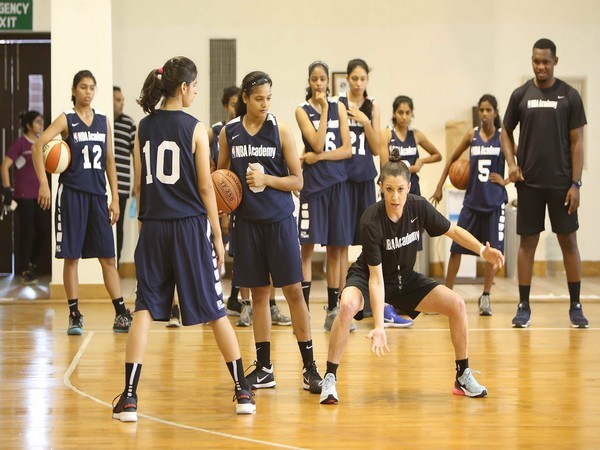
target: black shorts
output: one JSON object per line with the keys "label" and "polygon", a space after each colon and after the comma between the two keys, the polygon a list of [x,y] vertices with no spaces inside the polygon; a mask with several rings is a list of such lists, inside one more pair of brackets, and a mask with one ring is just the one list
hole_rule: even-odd
{"label": "black shorts", "polygon": [[[402,289],[400,290],[398,284],[385,283],[385,296],[384,301],[394,306],[398,313],[407,315],[414,319],[421,313],[416,309],[424,297],[440,284],[432,279],[414,271],[409,275],[403,278]],[[351,267],[348,272],[345,287],[351,286],[358,288],[361,292],[365,302],[370,301],[369,290],[369,274],[356,267]],[[360,310],[355,316],[355,320],[362,320],[364,311]]]}
{"label": "black shorts", "polygon": [[517,183],[516,186],[518,195],[517,214],[517,234],[522,235],[534,235],[538,234],[545,229],[545,210],[547,205],[552,229],[553,233],[564,234],[571,234],[579,229],[577,210],[569,216],[568,209],[564,204],[569,188],[561,189],[547,189],[535,188],[528,186],[523,183]]}
{"label": "black shorts", "polygon": [[[468,231],[483,244],[489,242],[491,247],[499,250],[504,254],[505,218],[505,206],[504,205],[491,212],[481,212],[473,210],[467,207],[463,207],[459,215],[457,225]],[[450,253],[472,255],[479,256],[479,255],[461,246],[453,241],[451,245]]]}

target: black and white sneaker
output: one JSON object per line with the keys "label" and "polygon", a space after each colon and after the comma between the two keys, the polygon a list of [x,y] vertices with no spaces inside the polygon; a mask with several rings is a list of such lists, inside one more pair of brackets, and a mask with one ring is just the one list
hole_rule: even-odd
{"label": "black and white sneaker", "polygon": [[260,366],[256,360],[253,365],[248,370],[252,367],[255,367],[253,371],[248,374],[245,378],[248,383],[253,390],[255,389],[272,388],[276,386],[276,383],[274,377],[274,372],[272,363],[269,367]]}
{"label": "black and white sneaker", "polygon": [[309,390],[311,393],[320,394],[322,389],[322,378],[318,372],[317,367],[315,361],[312,361],[308,368],[303,368],[303,390]]}
{"label": "black and white sneaker", "polygon": [[235,392],[233,401],[237,401],[236,410],[236,414],[241,415],[254,414],[256,411],[256,405],[254,399],[254,394],[246,390],[240,390]]}
{"label": "black and white sneaker", "polygon": [[[123,422],[137,422],[137,397],[126,397],[123,392],[113,399],[113,407],[112,418],[119,420]],[[116,405],[115,406],[115,401],[119,399]]]}
{"label": "black and white sneaker", "polygon": [[171,328],[177,328],[181,326],[180,315],[180,310],[179,305],[175,304],[176,305],[173,305],[171,310],[170,319],[166,327]]}

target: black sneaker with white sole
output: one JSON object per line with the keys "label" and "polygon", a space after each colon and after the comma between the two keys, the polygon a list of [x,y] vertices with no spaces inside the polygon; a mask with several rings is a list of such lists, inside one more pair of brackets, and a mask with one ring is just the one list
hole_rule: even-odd
{"label": "black sneaker with white sole", "polygon": [[276,384],[274,377],[274,372],[272,363],[269,367],[260,366],[256,360],[253,365],[249,369],[254,366],[255,368],[249,374],[245,376],[246,380],[252,389],[274,388]]}

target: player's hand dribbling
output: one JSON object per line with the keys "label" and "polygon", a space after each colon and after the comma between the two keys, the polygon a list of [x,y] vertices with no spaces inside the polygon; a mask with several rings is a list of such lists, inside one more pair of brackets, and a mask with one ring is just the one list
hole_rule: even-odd
{"label": "player's hand dribbling", "polygon": [[384,356],[386,351],[389,352],[389,348],[387,344],[387,337],[384,328],[375,328],[367,334],[366,338],[372,340],[371,350],[379,357]]}

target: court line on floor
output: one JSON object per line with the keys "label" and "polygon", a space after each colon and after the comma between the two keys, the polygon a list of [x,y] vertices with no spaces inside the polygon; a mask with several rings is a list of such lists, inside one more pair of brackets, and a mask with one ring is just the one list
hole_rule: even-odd
{"label": "court line on floor", "polygon": [[[139,417],[154,421],[162,424],[204,433],[226,438],[272,447],[299,450],[303,450],[303,448],[254,439],[234,435],[192,426],[162,419],[145,414],[138,413]],[[72,384],[70,380],[71,375],[77,367],[88,345],[96,333],[92,331],[87,335],[63,376],[63,381],[65,385],[76,393],[97,403],[112,409],[112,405],[99,399],[96,397],[81,390]]]}

